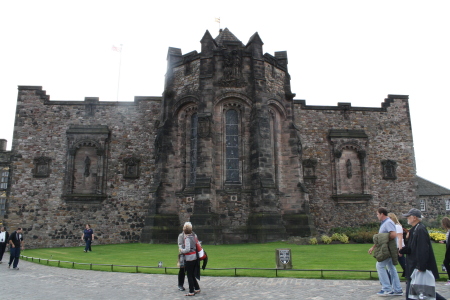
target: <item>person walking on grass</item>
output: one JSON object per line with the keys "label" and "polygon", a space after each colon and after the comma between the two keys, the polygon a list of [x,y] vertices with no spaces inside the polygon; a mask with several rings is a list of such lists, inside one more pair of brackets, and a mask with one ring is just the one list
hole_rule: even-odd
{"label": "person walking on grass", "polygon": [[22,231],[23,233],[22,228],[18,228],[17,230],[12,233],[9,237],[9,241],[8,242],[10,246],[10,258],[8,266],[10,268],[12,264],[13,266],[13,270],[19,270],[18,266],[20,255],[20,251],[24,249],[24,245]]}
{"label": "person walking on grass", "polygon": [[86,224],[82,234],[81,239],[85,241],[85,246],[84,253],[92,251],[91,249],[91,245],[94,238],[94,233],[89,224]]}
{"label": "person walking on grass", "polygon": [[[377,273],[382,287],[381,291],[376,294],[379,296],[402,296],[403,293],[398,274],[396,269],[393,263],[393,259],[392,255],[384,260],[376,262]],[[385,244],[392,240],[396,239],[397,235],[396,228],[394,223],[388,216],[387,208],[381,207],[377,211],[377,219],[381,222],[378,236],[383,237],[387,235],[380,235],[386,233],[388,234],[387,240]],[[370,255],[375,250],[378,252],[377,246],[381,248],[381,244],[375,244],[367,251]],[[397,261],[397,255],[398,254],[394,253],[395,257],[395,261]],[[391,280],[390,279],[386,269],[390,272]],[[396,250],[395,243],[394,245]]]}
{"label": "person walking on grass", "polygon": [[448,217],[444,217],[441,222],[443,228],[447,231],[446,234],[446,238],[444,241],[440,241],[440,243],[444,243],[446,244],[446,248],[445,257],[443,263],[445,268],[448,275],[448,280],[446,284],[445,285],[449,286],[450,284],[450,243],[449,239],[450,231],[450,220]]}
{"label": "person walking on grass", "polygon": [[[408,219],[408,224],[412,226],[410,230],[409,240],[406,246],[400,250],[400,254],[406,254],[406,264],[405,277],[407,278],[406,291],[406,299],[409,300],[409,289],[411,282],[411,276],[416,268],[419,272],[424,272],[429,269],[434,275],[435,279],[439,279],[439,275],[433,250],[430,240],[429,234],[425,226],[421,223],[422,217],[421,213],[418,209],[414,208],[407,213],[402,215]],[[436,292],[436,300],[444,300],[446,299]]]}

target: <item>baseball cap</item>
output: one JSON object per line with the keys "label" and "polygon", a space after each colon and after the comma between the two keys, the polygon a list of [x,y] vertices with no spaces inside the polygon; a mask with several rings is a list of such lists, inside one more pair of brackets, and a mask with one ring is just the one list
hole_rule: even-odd
{"label": "baseball cap", "polygon": [[417,209],[415,208],[411,208],[413,209],[410,209],[408,213],[402,215],[403,217],[416,216],[418,218],[422,218],[421,212]]}

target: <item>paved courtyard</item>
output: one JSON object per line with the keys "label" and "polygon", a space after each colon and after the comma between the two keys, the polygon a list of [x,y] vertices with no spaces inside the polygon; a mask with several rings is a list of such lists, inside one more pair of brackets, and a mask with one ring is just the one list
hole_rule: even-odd
{"label": "paved courtyard", "polygon": [[[156,275],[136,273],[123,273],[92,271],[50,267],[21,260],[19,264],[20,270],[16,271],[8,268],[6,263],[0,264],[0,278],[1,286],[0,299],[52,300],[71,299],[97,300],[106,299],[156,299],[160,300],[169,299],[189,299],[184,296],[185,292],[177,291],[177,275]],[[375,280],[329,280],[307,279],[275,278],[225,277],[208,277],[202,276],[200,283],[202,292],[194,297],[197,299],[312,299],[316,300],[329,299],[350,299],[354,300],[377,299],[383,299],[374,294],[380,290],[380,283]],[[444,286],[445,282],[437,282],[437,291],[450,300],[450,287]],[[388,297],[396,299],[404,299],[404,297]]]}

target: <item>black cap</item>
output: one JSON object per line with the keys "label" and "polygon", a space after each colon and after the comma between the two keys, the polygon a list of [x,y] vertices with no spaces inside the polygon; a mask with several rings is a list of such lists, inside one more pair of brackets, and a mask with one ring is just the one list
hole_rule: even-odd
{"label": "black cap", "polygon": [[412,208],[408,213],[401,215],[404,217],[415,216],[418,218],[422,218],[421,212],[417,209],[416,208]]}

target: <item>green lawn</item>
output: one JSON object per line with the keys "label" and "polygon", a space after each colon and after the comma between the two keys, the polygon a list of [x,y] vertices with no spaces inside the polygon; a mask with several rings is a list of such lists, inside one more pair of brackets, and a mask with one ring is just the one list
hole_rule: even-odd
{"label": "green lawn", "polygon": [[[317,278],[338,279],[364,279],[377,278],[375,266],[376,260],[367,252],[371,245],[365,244],[295,245],[281,242],[261,244],[209,245],[204,245],[209,257],[207,268],[202,274],[212,276],[239,276]],[[139,266],[138,272],[147,273],[158,273],[177,274],[176,264],[177,260],[177,244],[132,244],[98,245],[93,244],[93,252],[83,253],[84,247],[49,248],[26,250],[21,253],[25,256],[42,259],[40,263],[49,265],[80,269],[88,269],[110,271],[113,264],[113,271],[128,272],[136,272],[136,266]],[[292,257],[293,269],[312,270],[337,270],[330,272],[304,271],[246,270],[233,268],[246,268],[275,269],[275,250],[279,248],[290,248]],[[437,262],[439,267],[444,256],[445,250],[445,244],[433,244]],[[370,274],[366,272],[342,272],[338,270],[358,270],[375,271]],[[87,263],[84,265],[51,261],[47,263],[47,259],[80,263]],[[163,261],[163,268],[143,268],[144,266],[157,267],[159,261]],[[33,258],[34,263],[39,261]],[[400,265],[396,267],[400,271]],[[228,268],[231,270],[222,270]]]}

